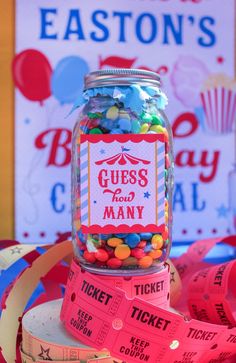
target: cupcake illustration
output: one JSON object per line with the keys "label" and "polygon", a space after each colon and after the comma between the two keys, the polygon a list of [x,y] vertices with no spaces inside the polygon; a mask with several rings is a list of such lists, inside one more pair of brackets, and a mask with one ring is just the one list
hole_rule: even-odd
{"label": "cupcake illustration", "polygon": [[205,127],[207,131],[214,134],[218,134],[218,135],[231,133],[233,130],[233,125],[235,120],[236,114],[236,81],[224,74],[220,73],[218,74],[212,74],[206,79],[204,83],[200,94],[201,100],[205,115]]}

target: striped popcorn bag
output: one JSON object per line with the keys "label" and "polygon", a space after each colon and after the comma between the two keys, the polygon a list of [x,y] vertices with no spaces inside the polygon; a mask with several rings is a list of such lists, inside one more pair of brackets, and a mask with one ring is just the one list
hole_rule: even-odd
{"label": "striped popcorn bag", "polygon": [[205,114],[205,122],[206,130],[211,132],[215,134],[227,134],[232,132],[235,119],[236,115],[236,95],[235,82],[228,77],[222,74],[212,75],[208,78],[200,95],[202,104]]}

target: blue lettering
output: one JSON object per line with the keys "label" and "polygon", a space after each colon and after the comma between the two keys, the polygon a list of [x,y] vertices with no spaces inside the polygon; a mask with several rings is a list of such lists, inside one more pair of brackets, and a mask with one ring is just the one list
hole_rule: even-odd
{"label": "blue lettering", "polygon": [[56,183],[53,187],[51,193],[50,201],[51,201],[52,206],[53,210],[57,213],[62,213],[65,209],[65,205],[66,204],[62,203],[60,205],[57,203],[58,197],[58,192],[62,193],[63,195],[65,192],[65,185],[61,183]]}
{"label": "blue lettering", "polygon": [[126,42],[125,33],[125,21],[126,17],[131,18],[132,18],[132,13],[130,12],[120,12],[116,11],[114,12],[113,13],[113,17],[114,17],[118,16],[120,21],[119,22],[119,42]]}
{"label": "blue lettering", "polygon": [[[136,30],[137,38],[138,38],[140,42],[147,44],[151,43],[156,38],[157,32],[157,25],[155,17],[151,14],[149,13],[144,13],[137,18],[136,26]],[[144,38],[142,30],[149,28],[150,28],[150,33],[149,37]],[[150,25],[148,28],[147,26],[145,27],[142,26],[145,19],[149,19],[150,21]]]}
{"label": "blue lettering", "polygon": [[173,23],[172,16],[170,15],[163,15],[164,25],[164,29],[163,44],[168,44],[170,43],[169,38],[169,34],[171,33],[174,38],[176,44],[179,45],[183,44],[182,33],[183,35],[183,15],[177,15],[177,26],[175,27]]}
{"label": "blue lettering", "polygon": [[79,10],[75,9],[71,9],[69,15],[68,23],[64,37],[65,41],[69,39],[71,34],[73,34],[77,35],[77,39],[80,40],[85,40],[85,35],[84,37],[83,29],[81,23]]}
{"label": "blue lettering", "polygon": [[198,183],[192,183],[192,209],[199,212],[205,209],[206,205],[206,202],[204,201],[203,200],[200,206],[200,203],[198,204],[199,197],[198,192]]}
{"label": "blue lettering", "polygon": [[109,37],[109,31],[107,27],[99,21],[98,21],[97,17],[102,16],[103,19],[107,19],[108,18],[108,14],[106,11],[100,10],[96,10],[92,15],[92,21],[95,26],[100,29],[103,33],[100,37],[98,37],[95,31],[90,34],[91,35],[91,39],[98,42],[106,41]]}
{"label": "blue lettering", "polygon": [[51,14],[57,14],[57,9],[55,8],[46,8],[48,9],[41,8],[40,11],[41,19],[40,24],[41,22],[41,28],[40,39],[57,39],[57,33],[49,32],[49,31],[52,27],[54,24],[51,16],[49,20],[50,13]]}
{"label": "blue lettering", "polygon": [[215,25],[215,20],[211,17],[204,17],[200,20],[199,25],[199,26],[202,31],[206,36],[207,34],[208,39],[205,39],[203,36],[198,38],[198,44],[204,47],[209,47],[213,46],[216,42],[216,38],[215,34],[205,25],[207,24],[212,25],[210,26]]}
{"label": "blue lettering", "polygon": [[175,186],[173,197],[173,209],[176,210],[176,207],[179,205],[181,211],[186,211],[185,201],[184,196],[182,189],[182,183],[176,183]]}

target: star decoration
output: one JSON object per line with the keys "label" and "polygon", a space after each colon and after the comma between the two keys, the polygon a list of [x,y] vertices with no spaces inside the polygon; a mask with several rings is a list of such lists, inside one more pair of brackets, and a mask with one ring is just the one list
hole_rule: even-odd
{"label": "star decoration", "polygon": [[224,59],[222,56],[218,56],[217,59],[217,63],[221,64],[224,63],[225,60]]}
{"label": "star decoration", "polygon": [[19,254],[21,253],[22,249],[23,248],[17,246],[11,249],[10,250],[12,255],[16,253]]}
{"label": "star decoration", "polygon": [[47,360],[52,361],[51,357],[49,355],[50,348],[46,349],[43,348],[42,345],[40,345],[41,349],[40,355],[39,353],[38,356],[44,360]]}
{"label": "star decoration", "polygon": [[170,275],[171,275],[170,278],[170,283],[175,282],[175,277],[174,279],[175,273],[176,272],[171,272]]}
{"label": "star decoration", "polygon": [[148,191],[146,192],[144,192],[144,198],[150,199],[149,198],[151,195]]}
{"label": "star decoration", "polygon": [[227,218],[229,212],[228,208],[226,208],[224,204],[222,204],[217,208],[216,209],[218,216],[218,218]]}
{"label": "star decoration", "polygon": [[95,204],[98,202],[95,200],[92,202]]}
{"label": "star decoration", "polygon": [[105,154],[107,152],[103,149],[101,149],[100,152],[100,154]]}

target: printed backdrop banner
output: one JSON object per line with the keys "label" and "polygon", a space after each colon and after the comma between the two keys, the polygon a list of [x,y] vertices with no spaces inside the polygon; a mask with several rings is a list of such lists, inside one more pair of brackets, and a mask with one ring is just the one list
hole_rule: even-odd
{"label": "printed backdrop banner", "polygon": [[53,241],[57,235],[71,229],[70,194],[70,162],[71,132],[76,119],[76,112],[66,119],[76,97],[82,92],[84,74],[93,70],[116,67],[151,69],[160,73],[169,99],[169,105],[166,111],[173,127],[175,158],[175,187],[173,204],[174,212],[174,240],[179,241],[225,234],[230,229],[234,228],[234,185],[235,177],[234,139],[233,135],[236,107],[236,98],[234,78],[234,38],[235,18],[234,0],[185,0],[113,0],[66,0],[33,0],[16,0],[16,53],[13,63],[13,76],[16,87],[15,102],[15,235],[23,242],[32,241],[36,242]]}

